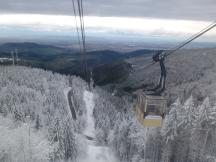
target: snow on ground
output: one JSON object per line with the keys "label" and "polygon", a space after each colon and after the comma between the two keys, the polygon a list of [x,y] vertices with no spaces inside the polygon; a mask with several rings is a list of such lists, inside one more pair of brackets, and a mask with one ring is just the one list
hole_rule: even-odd
{"label": "snow on ground", "polygon": [[93,145],[88,145],[88,150],[85,158],[82,159],[78,162],[115,162],[117,161],[113,155],[108,147],[104,147]]}
{"label": "snow on ground", "polygon": [[93,93],[92,93],[88,91],[84,91],[84,101],[86,105],[87,113],[86,120],[87,118],[87,126],[84,132],[85,135],[91,137],[93,137],[94,139],[95,135],[95,129],[93,114],[93,110],[95,105],[94,101],[94,97]]}
{"label": "snow on ground", "polygon": [[[96,145],[94,141],[95,140],[88,140],[86,137],[87,143],[87,152],[85,157],[80,157],[78,161],[81,162],[115,162],[117,161],[114,155],[111,150],[107,147],[101,146]],[[83,99],[86,105],[87,113],[87,124],[86,128],[84,132],[85,135],[91,137],[95,138],[95,128],[93,115],[94,105],[95,107],[94,97],[95,97],[93,93],[88,91],[84,91],[84,97]]]}

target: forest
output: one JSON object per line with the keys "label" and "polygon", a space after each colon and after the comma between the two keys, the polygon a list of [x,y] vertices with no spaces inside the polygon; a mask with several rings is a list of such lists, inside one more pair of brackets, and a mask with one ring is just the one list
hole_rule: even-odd
{"label": "forest", "polygon": [[[49,161],[56,162],[79,162],[79,156],[85,156],[87,149],[87,140],[83,133],[87,123],[86,116],[87,112],[85,103],[83,99],[84,91],[88,90],[88,84],[80,78],[75,76],[67,76],[40,69],[18,66],[1,66],[0,73],[0,161],[9,162],[45,162]],[[96,134],[95,141],[97,145],[108,147],[116,157],[116,161],[123,162],[141,162],[145,161],[158,162],[214,162],[216,158],[216,103],[207,96],[201,103],[197,103],[192,96],[183,101],[177,98],[168,108],[164,123],[162,128],[153,128],[143,127],[138,121],[135,116],[133,107],[134,103],[133,99],[129,96],[119,97],[96,86],[91,91],[95,97],[93,114]],[[68,109],[67,97],[65,95],[65,91],[71,87],[72,93],[71,99],[77,115],[77,120],[73,120]]]}

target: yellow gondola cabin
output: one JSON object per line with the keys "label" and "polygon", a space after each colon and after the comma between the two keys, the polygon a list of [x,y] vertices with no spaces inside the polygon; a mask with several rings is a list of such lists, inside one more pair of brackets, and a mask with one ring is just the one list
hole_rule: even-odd
{"label": "yellow gondola cabin", "polygon": [[161,96],[157,96],[147,95],[140,93],[137,98],[137,100],[135,108],[136,115],[138,119],[139,122],[143,125],[147,127],[160,127],[162,126],[166,108],[166,100],[165,98]]}

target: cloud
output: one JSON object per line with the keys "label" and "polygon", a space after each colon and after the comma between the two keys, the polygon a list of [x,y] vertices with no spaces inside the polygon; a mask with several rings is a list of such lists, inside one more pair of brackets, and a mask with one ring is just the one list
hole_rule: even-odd
{"label": "cloud", "polygon": [[[216,0],[83,0],[84,4],[84,9],[85,15],[91,16],[126,17],[148,17],[168,19],[177,19],[202,20],[206,20],[211,21],[215,20],[216,10]],[[2,0],[0,3],[0,14],[11,13],[26,13],[49,14],[54,14],[72,15],[73,13],[71,0],[38,0]]]}
{"label": "cloud", "polygon": [[[185,39],[194,34],[198,32],[210,24],[210,22],[206,21],[177,20],[173,19],[140,18],[122,17],[107,17],[89,16],[85,16],[85,24],[87,36],[92,33],[103,34],[115,34],[122,35],[146,36],[150,36],[169,37]],[[30,14],[10,14],[6,15],[0,15],[0,27],[9,27],[14,30],[24,28],[35,31],[57,32],[60,34],[66,34],[72,32],[76,32],[75,28],[76,24],[73,16],[57,15],[52,15]],[[212,37],[212,38],[216,39],[216,30],[213,30],[208,33],[208,38]]]}

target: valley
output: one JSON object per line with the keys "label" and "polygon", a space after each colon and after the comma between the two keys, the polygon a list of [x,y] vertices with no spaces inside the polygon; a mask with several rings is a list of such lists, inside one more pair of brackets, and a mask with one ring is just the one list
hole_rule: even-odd
{"label": "valley", "polygon": [[[146,49],[123,53],[109,50],[95,51],[89,51],[85,56],[76,50],[69,48],[65,48],[48,45],[45,45],[33,43],[25,43],[8,43],[0,45],[0,58],[12,58],[11,51],[17,50],[19,59],[18,64],[21,65],[41,68],[47,70],[51,70],[62,74],[71,75],[75,75],[80,76],[85,79],[85,74],[84,64],[87,64],[89,70],[93,72],[95,81],[98,85],[104,85],[110,82],[115,82],[119,81],[123,77],[127,77],[131,68],[130,64],[124,61],[126,58],[130,58],[135,57],[142,55],[148,55],[155,52],[152,50],[144,50]],[[12,61],[7,61],[0,64],[12,64]],[[112,75],[114,70],[117,75]]]}

